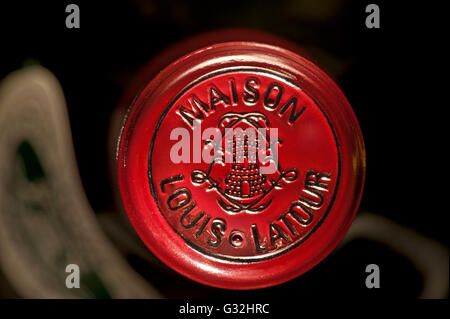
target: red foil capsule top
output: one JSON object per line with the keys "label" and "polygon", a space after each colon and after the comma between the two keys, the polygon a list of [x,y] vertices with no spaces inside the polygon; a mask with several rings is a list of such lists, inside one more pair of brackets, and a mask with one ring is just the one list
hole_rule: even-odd
{"label": "red foil capsule top", "polygon": [[294,278],[316,265],[334,249],[349,227],[357,210],[361,196],[365,170],[364,144],[356,118],[347,100],[333,81],[315,65],[298,55],[279,47],[250,42],[230,42],[209,46],[182,57],[159,73],[139,94],[128,114],[120,139],[118,155],[118,173],[121,193],[129,218],[145,244],[165,263],[185,276],[204,284],[231,289],[253,289],[275,285]]}

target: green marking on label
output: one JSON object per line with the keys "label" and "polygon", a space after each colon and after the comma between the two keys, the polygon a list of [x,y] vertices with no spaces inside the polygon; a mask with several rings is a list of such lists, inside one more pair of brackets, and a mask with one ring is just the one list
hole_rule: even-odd
{"label": "green marking on label", "polygon": [[20,156],[23,162],[25,173],[28,180],[32,182],[36,182],[40,180],[45,179],[46,175],[36,153],[31,145],[28,141],[23,141],[19,146],[17,150],[18,155]]}
{"label": "green marking on label", "polygon": [[96,299],[111,299],[111,296],[108,291],[106,287],[96,272],[92,271],[87,271],[89,272],[83,273],[81,275],[80,281],[81,287],[87,287],[88,290],[91,291]]}
{"label": "green marking on label", "polygon": [[36,58],[32,57],[27,58],[23,63],[23,66],[22,67],[24,68],[37,65],[40,65],[40,61]]}

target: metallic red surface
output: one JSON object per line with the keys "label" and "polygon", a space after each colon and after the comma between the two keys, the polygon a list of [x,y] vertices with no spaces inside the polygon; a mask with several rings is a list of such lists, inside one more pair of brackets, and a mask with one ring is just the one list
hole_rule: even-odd
{"label": "metallic red surface", "polygon": [[[191,279],[213,286],[232,289],[249,289],[266,287],[284,282],[307,271],[327,256],[338,243],[350,225],[359,204],[364,178],[364,145],[357,121],[348,102],[335,84],[315,65],[294,53],[278,47],[248,42],[230,42],[209,46],[182,57],[162,71],[141,91],[129,113],[120,140],[118,158],[119,183],[124,204],[131,221],[144,242],[166,264]],[[232,152],[246,154],[244,163],[205,162],[194,158],[195,148],[208,149],[209,145],[203,141],[199,147],[194,144],[193,116],[201,121],[201,129],[218,128],[225,138],[227,128],[250,128],[278,128],[278,164],[274,173],[260,174],[261,163],[249,164],[247,160],[252,140],[236,145]],[[174,163],[169,153],[178,140],[169,138],[174,128],[182,128],[190,135],[190,163]],[[275,152],[272,139],[268,140],[269,152]]]}

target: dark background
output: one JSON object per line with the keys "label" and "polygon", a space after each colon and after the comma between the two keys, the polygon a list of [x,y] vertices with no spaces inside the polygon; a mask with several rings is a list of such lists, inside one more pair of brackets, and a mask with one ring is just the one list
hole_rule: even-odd
{"label": "dark background", "polygon": [[[445,105],[436,100],[435,88],[438,70],[429,61],[436,59],[436,36],[438,32],[431,23],[437,7],[419,7],[408,1],[351,1],[346,0],[302,1],[213,1],[205,2],[160,0],[150,2],[134,0],[128,1],[58,1],[45,3],[38,1],[0,5],[0,78],[28,63],[38,62],[53,72],[61,83],[67,100],[75,149],[83,185],[95,211],[114,210],[108,167],[108,134],[110,115],[134,73],[148,60],[166,47],[197,33],[221,28],[242,27],[266,31],[293,41],[303,48],[334,78],[352,105],[360,124],[365,140],[367,155],[367,173],[365,189],[360,208],[389,218],[448,245],[445,219],[447,212],[446,198],[441,198],[437,192],[444,179],[443,170],[435,161],[439,156],[439,138],[431,130]],[[167,269],[148,271],[150,265],[132,256],[127,256],[132,265],[169,297],[204,296],[288,296],[292,294],[313,296],[336,295],[363,296],[367,295],[415,297],[421,289],[421,275],[402,257],[376,243],[361,240],[352,243],[301,277],[283,285],[258,291],[234,292],[206,287],[183,278]],[[364,285],[364,266],[375,262],[387,269],[383,277],[383,289],[369,291]],[[81,13],[81,29],[65,29],[65,6],[70,3],[79,4]],[[381,8],[381,29],[365,29],[365,6],[373,2]]]}

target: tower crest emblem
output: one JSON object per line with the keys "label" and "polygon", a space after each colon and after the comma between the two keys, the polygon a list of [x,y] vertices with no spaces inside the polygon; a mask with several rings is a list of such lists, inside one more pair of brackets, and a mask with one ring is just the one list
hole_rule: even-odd
{"label": "tower crest emblem", "polygon": [[278,162],[277,149],[281,142],[276,135],[271,134],[269,121],[263,113],[226,113],[219,120],[218,127],[221,137],[219,141],[205,140],[205,146],[214,148],[215,155],[207,171],[196,169],[191,174],[192,182],[197,185],[206,185],[208,191],[215,191],[218,195],[217,202],[222,209],[229,213],[258,213],[269,207],[272,201],[272,193],[276,190],[282,190],[286,183],[297,180],[297,173],[294,169],[282,170]]}

